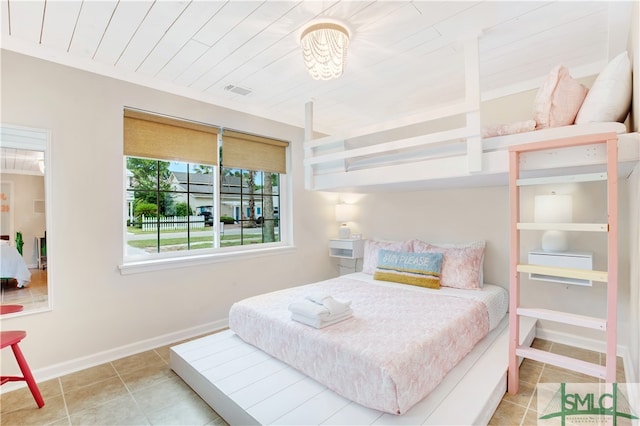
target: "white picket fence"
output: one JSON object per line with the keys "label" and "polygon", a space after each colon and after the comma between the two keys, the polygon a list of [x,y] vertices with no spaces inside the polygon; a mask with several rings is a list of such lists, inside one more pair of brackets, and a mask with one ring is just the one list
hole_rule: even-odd
{"label": "white picket fence", "polygon": [[157,218],[158,217],[147,217],[142,215],[140,221],[143,231],[149,231],[156,230],[159,224],[160,230],[186,230],[189,224],[190,229],[204,229],[205,227],[204,216],[197,216],[193,215],[189,216],[169,216]]}

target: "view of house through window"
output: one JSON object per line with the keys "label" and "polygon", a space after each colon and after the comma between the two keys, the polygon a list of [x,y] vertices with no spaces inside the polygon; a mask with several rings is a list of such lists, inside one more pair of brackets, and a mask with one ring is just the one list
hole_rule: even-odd
{"label": "view of house through window", "polygon": [[[264,243],[280,241],[279,220],[279,174],[259,171],[217,167],[204,165],[127,157],[127,234],[128,256],[135,255]],[[216,192],[214,174],[220,171],[219,190]],[[213,227],[218,205],[219,209],[218,227]]]}
{"label": "view of house through window", "polygon": [[220,210],[221,220],[224,224],[221,245],[249,244],[275,242],[280,241],[279,222],[279,174],[266,172],[227,168],[223,167],[221,176],[220,201]]}
{"label": "view of house through window", "polygon": [[[125,109],[124,143],[126,182],[125,188],[126,200],[125,220],[126,224],[126,258],[137,258],[197,250],[209,250],[227,247],[281,242],[280,210],[281,200],[280,184],[285,170],[286,142],[232,131],[224,132],[219,128],[131,110]],[[220,165],[220,155],[226,160]]]}

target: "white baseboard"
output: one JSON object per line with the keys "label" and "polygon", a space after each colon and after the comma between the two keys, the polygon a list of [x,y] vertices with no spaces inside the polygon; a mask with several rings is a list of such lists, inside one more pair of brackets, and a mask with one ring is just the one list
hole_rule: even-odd
{"label": "white baseboard", "polygon": [[[574,334],[567,333],[536,327],[536,337],[553,342],[593,351],[604,353],[606,352],[606,344],[604,341],[578,336]],[[625,379],[627,383],[637,383],[639,380],[631,359],[631,355],[628,347],[623,345],[617,345],[616,354],[621,357],[623,361],[625,373]]]}
{"label": "white baseboard", "polygon": [[[228,327],[228,318],[220,320],[195,327],[167,334],[111,349],[84,357],[78,358],[32,371],[37,382],[41,382],[49,380],[99,365],[129,356],[188,339],[222,330]],[[26,382],[10,382],[0,388],[0,394],[26,386]]]}

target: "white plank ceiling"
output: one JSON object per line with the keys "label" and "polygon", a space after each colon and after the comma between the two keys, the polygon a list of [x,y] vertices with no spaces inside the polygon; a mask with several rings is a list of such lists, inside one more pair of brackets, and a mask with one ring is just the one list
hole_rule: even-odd
{"label": "white plank ceiling", "polygon": [[[440,104],[461,100],[465,93],[462,42],[467,36],[480,33],[481,92],[484,99],[538,86],[550,69],[559,64],[567,66],[575,78],[598,73],[609,59],[627,47],[632,2],[610,1],[498,1],[494,2],[432,1],[179,1],[168,0],[106,1],[0,0],[2,48],[54,61],[302,127],[304,123],[304,104],[314,100],[316,130],[335,133],[421,112]],[[343,21],[352,32],[345,75],[331,81],[313,81],[303,66],[299,40],[302,27],[319,17]],[[250,91],[244,96],[229,90],[233,86]]]}

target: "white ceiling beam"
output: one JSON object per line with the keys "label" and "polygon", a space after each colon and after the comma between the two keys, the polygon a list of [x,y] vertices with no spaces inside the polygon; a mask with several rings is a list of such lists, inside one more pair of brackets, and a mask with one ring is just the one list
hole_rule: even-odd
{"label": "white ceiling beam", "polygon": [[7,1],[11,36],[18,37],[36,43],[40,42],[45,6],[45,1],[41,0],[27,1],[13,1]]}
{"label": "white ceiling beam", "polygon": [[[155,75],[175,57],[180,53],[181,49],[185,47],[203,26],[212,20],[220,9],[224,6],[224,2],[191,2],[181,15],[180,20],[170,27],[143,63],[140,66],[138,70],[146,74]],[[185,62],[182,67],[188,67],[192,62]]]}
{"label": "white ceiling beam", "polygon": [[111,19],[99,46],[96,49],[93,56],[95,60],[111,65],[115,65],[125,50],[153,5],[153,1],[147,0],[144,1],[120,2]]}
{"label": "white ceiling beam", "polygon": [[79,14],[83,3],[79,1],[51,1],[47,3],[43,26],[42,44],[55,49],[59,49],[64,52],[68,50]]}
{"label": "white ceiling beam", "polygon": [[188,5],[188,2],[165,1],[155,1],[148,13],[137,29],[135,35],[130,41],[122,54],[117,61],[117,66],[136,71],[152,51],[164,34],[168,31]]}
{"label": "white ceiling beam", "polygon": [[73,33],[69,48],[69,52],[76,55],[88,58],[92,58],[108,26],[110,20],[117,6],[118,2],[108,1],[100,1],[96,2],[83,2],[78,21]]}

